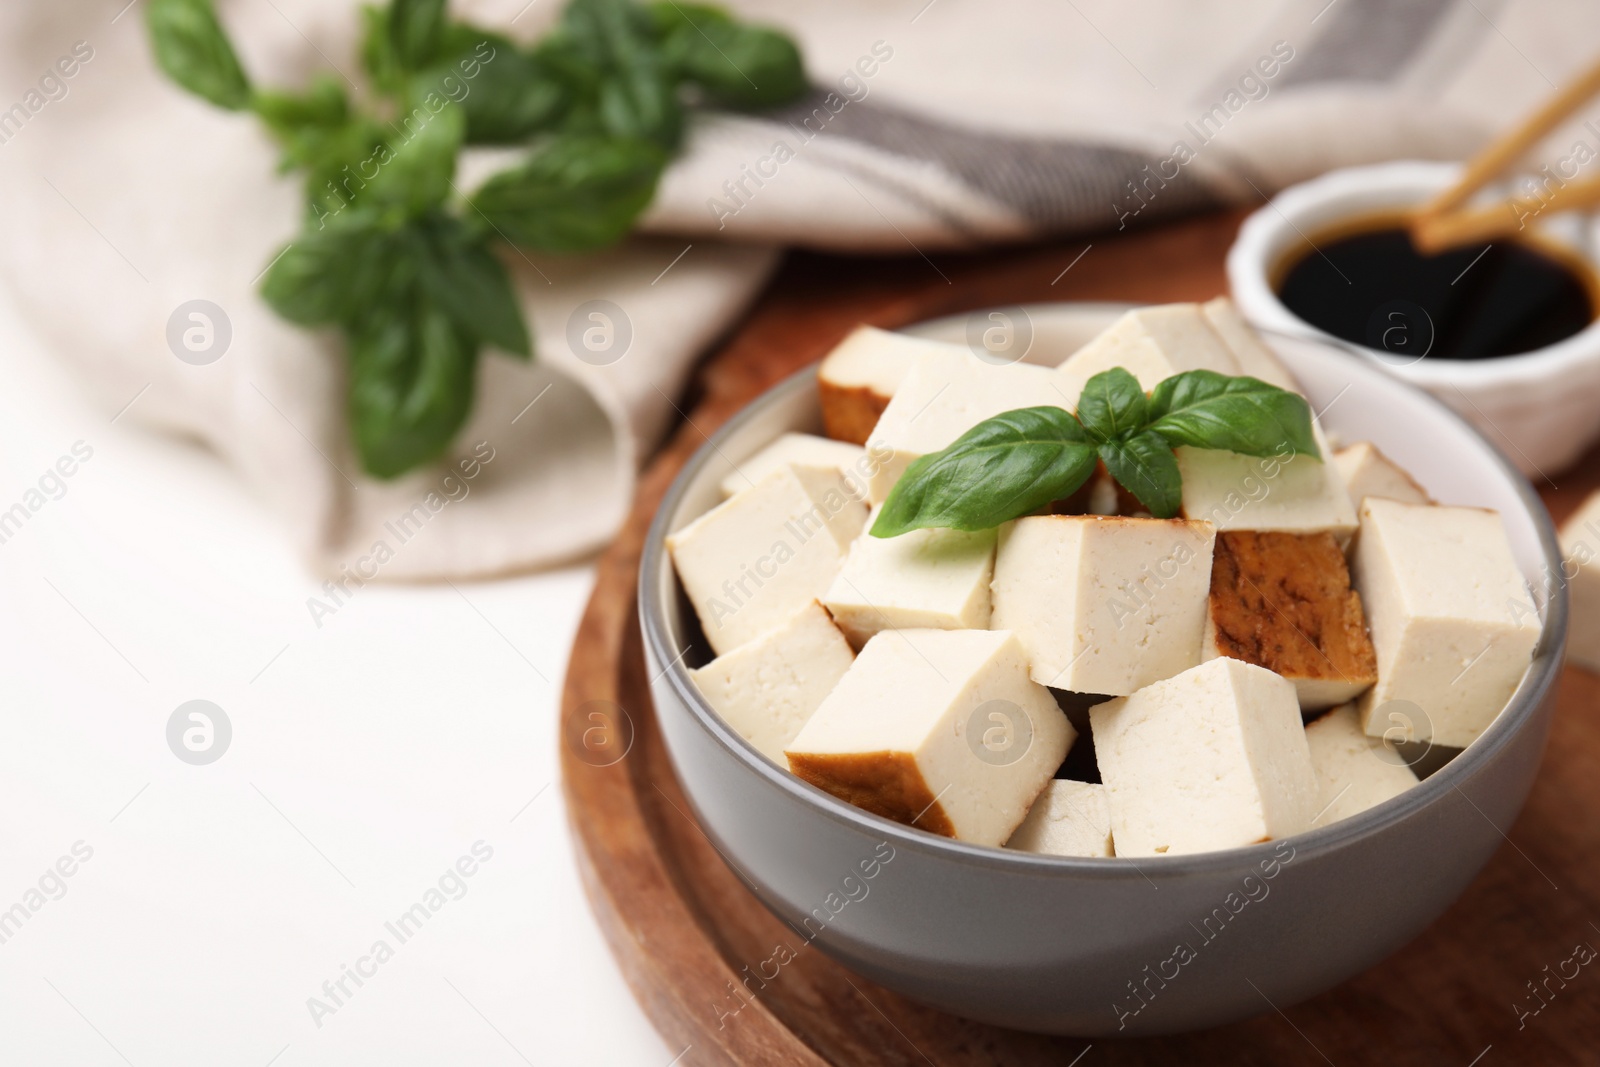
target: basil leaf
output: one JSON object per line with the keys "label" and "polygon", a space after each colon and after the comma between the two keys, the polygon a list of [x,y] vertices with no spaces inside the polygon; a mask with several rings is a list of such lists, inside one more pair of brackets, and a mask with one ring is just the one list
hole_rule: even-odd
{"label": "basil leaf", "polygon": [[648,142],[575,135],[556,137],[519,167],[496,174],[473,197],[474,206],[500,235],[511,242],[533,249],[556,252],[586,251],[612,245],[627,234],[634,220],[652,198],[667,156],[659,147]]}
{"label": "basil leaf", "polygon": [[349,339],[350,380],[348,402],[349,419],[363,468],[375,477],[389,479],[439,458],[466,420],[472,405],[478,346],[422,293],[415,290],[404,304],[390,304],[374,315]]}
{"label": "basil leaf", "polygon": [[1078,399],[1077,415],[1089,437],[1097,442],[1105,442],[1142,429],[1148,420],[1148,401],[1143,388],[1131,373],[1119,366],[1091,376]]}
{"label": "basil leaf", "polygon": [[457,157],[465,136],[465,116],[460,108],[447,104],[435,114],[424,107],[418,107],[394,123],[396,134],[373,160],[375,172],[356,198],[370,198],[378,204],[396,208],[408,216],[414,216],[441,205],[450,196]]}
{"label": "basil leaf", "polygon": [[391,0],[388,12],[386,29],[393,55],[401,68],[408,70],[418,70],[430,63],[437,55],[444,35],[447,0]]}
{"label": "basil leaf", "polygon": [[1253,456],[1276,455],[1286,442],[1298,453],[1322,459],[1313,433],[1310,408],[1304,397],[1253,378],[1232,377],[1205,370],[1192,370],[1168,378],[1157,384],[1150,401],[1151,429],[1171,444],[1226,450]]}
{"label": "basil leaf", "polygon": [[568,90],[573,99],[593,99],[598,93],[604,59],[597,42],[591,38],[574,32],[570,26],[563,26],[534,45],[531,56]]}
{"label": "basil leaf", "polygon": [[[361,159],[358,142],[377,140],[375,131],[363,136],[353,122],[343,84],[324,74],[316,78],[304,93],[260,91],[252,95],[251,107],[283,148],[280,172],[304,167],[318,173],[335,159],[340,167],[349,159]],[[310,196],[313,201],[327,199],[326,183],[331,176],[318,181],[324,197]]]}
{"label": "basil leaf", "polygon": [[668,150],[676,148],[682,137],[682,109],[677,100],[675,88],[656,68],[644,67],[618,72],[600,85],[597,112],[602,129],[613,137],[655,141]]}
{"label": "basil leaf", "polygon": [[261,287],[262,296],[279,315],[300,325],[317,326],[357,322],[384,299],[399,250],[395,239],[375,227],[351,224],[304,232],[276,258],[267,271]]}
{"label": "basil leaf", "polygon": [[469,232],[459,220],[441,216],[423,230],[424,252],[421,261],[421,278],[429,294],[461,329],[507,352],[528,359],[533,349],[520,306],[504,266],[487,248],[483,238]]}
{"label": "basil leaf", "polygon": [[389,18],[385,9],[365,4],[361,10],[363,34],[360,50],[362,66],[377,88],[385,93],[395,93],[404,82],[404,69],[389,31]]}
{"label": "basil leaf", "polygon": [[560,25],[563,34],[589,64],[617,67],[642,58],[656,59],[658,55],[657,29],[654,18],[642,8],[626,0],[570,0],[563,12]]}
{"label": "basil leaf", "polygon": [[323,129],[306,129],[286,147],[286,164],[305,167],[308,210],[307,224],[320,229],[342,218],[362,197],[369,180],[375,176],[382,161],[390,156],[384,129],[365,117],[355,116],[342,126]]}
{"label": "basil leaf", "polygon": [[785,103],[804,93],[808,84],[797,46],[783,34],[767,28],[740,24],[719,8],[696,4],[679,4],[670,0],[649,7],[664,37],[662,47],[669,63],[685,78],[698,85],[712,102],[732,108],[763,108]]}
{"label": "basil leaf", "polygon": [[566,109],[567,91],[559,79],[538,60],[522,50],[507,37],[459,23],[450,28],[439,64],[419,76],[411,91],[414,98],[424,100],[429,91],[451,100],[466,111],[466,143],[485,144],[515,143],[536,132],[551,128]]}
{"label": "basil leaf", "polygon": [[671,70],[664,64],[656,39],[656,25],[648,13],[626,0],[573,0],[564,13],[565,47],[573,54],[567,63],[582,62],[598,69],[598,77],[593,80],[593,109],[582,109],[598,120],[598,130],[616,138],[654,141],[669,149],[677,147],[682,135],[682,111]]}
{"label": "basil leaf", "polygon": [[1057,407],[1035,407],[1008,412],[981,422],[946,449],[915,460],[889,494],[870,532],[874,537],[894,537],[918,528],[941,527],[972,531],[992,528],[1070,494],[1085,482],[1096,466],[1096,450],[1073,415]]}
{"label": "basil leaf", "polygon": [[316,77],[304,93],[261,91],[254,94],[250,106],[279,140],[290,140],[309,131],[342,127],[349,119],[349,106],[343,83],[326,74]]}
{"label": "basil leaf", "polygon": [[145,16],[156,60],[166,74],[186,90],[226,110],[242,110],[251,103],[251,87],[234,50],[216,15],[211,0],[152,0]]}
{"label": "basil leaf", "polygon": [[1162,437],[1148,431],[1133,434],[1126,438],[1107,441],[1100,444],[1099,455],[1114,479],[1137,497],[1155,518],[1172,518],[1179,514],[1182,502],[1181,475],[1172,448]]}

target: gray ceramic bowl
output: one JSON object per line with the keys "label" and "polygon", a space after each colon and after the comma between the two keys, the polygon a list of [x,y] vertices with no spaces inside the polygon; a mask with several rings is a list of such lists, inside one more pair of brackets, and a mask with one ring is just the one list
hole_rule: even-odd
{"label": "gray ceramic bowl", "polygon": [[[1299,1002],[1369,967],[1413,938],[1459,895],[1495,850],[1525,800],[1542,755],[1567,626],[1565,590],[1546,579],[1559,552],[1550,520],[1530,486],[1476,432],[1434,400],[1365,363],[1318,345],[1275,343],[1331,431],[1346,440],[1373,440],[1444,502],[1500,509],[1518,562],[1536,591],[1546,630],[1530,670],[1505,711],[1475,743],[1399,798],[1347,820],[1283,841],[1215,853],[1146,860],[1060,858],[971,846],[892,823],[843,803],[768,763],[709,709],[688,677],[681,652],[693,637],[663,543],[665,536],[717,503],[717,483],[738,462],[784,431],[818,429],[814,372],[799,373],[756,400],[692,458],[667,494],[645,545],[640,574],[640,612],[656,707],[669,751],[698,818],[729,863],[796,935],[884,987],[950,1012],[1013,1028],[1088,1036],[1154,1034],[1214,1026]],[[1103,325],[1116,309],[1101,305],[1042,305],[1025,309],[1035,336],[1029,358],[1054,363]],[[964,337],[965,318],[929,324],[912,332],[954,340]]]}

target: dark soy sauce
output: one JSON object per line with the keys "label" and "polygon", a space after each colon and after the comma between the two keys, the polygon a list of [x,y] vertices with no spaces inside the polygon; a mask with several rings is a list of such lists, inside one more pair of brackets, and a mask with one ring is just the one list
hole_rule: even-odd
{"label": "dark soy sauce", "polygon": [[1284,271],[1277,291],[1284,305],[1303,320],[1339,338],[1402,357],[1462,360],[1492,358],[1531,351],[1573,336],[1595,320],[1594,284],[1588,273],[1527,242],[1502,239],[1433,255],[1419,254],[1401,223],[1390,218],[1365,230],[1343,232],[1313,240]]}

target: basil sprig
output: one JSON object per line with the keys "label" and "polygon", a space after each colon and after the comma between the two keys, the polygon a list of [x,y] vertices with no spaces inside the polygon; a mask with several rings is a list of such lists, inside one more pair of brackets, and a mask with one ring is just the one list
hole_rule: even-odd
{"label": "basil sprig", "polygon": [[[321,74],[299,91],[254,87],[209,0],[150,0],[146,16],[156,62],[179,86],[223,109],[254,112],[282,148],[282,170],[304,174],[306,208],[301,231],[273,260],[262,282],[262,297],[285,319],[307,327],[338,329],[346,343],[350,431],[365,471],[379,478],[394,477],[439,458],[471,413],[478,357],[488,346],[514,358],[531,359],[532,340],[498,247],[505,245],[547,253],[580,253],[621,241],[654,196],[659,177],[682,142],[686,105],[700,102],[731,108],[760,108],[788,102],[807,88],[799,51],[782,33],[737,22],[717,8],[671,1],[642,5],[623,0],[571,0],[553,31],[532,47],[448,16],[448,0],[399,0],[365,8],[360,61],[372,91],[364,106],[351,98],[344,80]],[[456,163],[463,146],[528,144],[526,159],[489,179],[469,200],[455,186]]]}
{"label": "basil sprig", "polygon": [[1099,462],[1157,518],[1176,517],[1182,502],[1181,476],[1173,450],[1179,445],[1259,456],[1306,455],[1321,460],[1305,398],[1254,378],[1228,376],[1205,370],[1186,371],[1163,380],[1148,397],[1132,373],[1117,367],[1090,378],[1080,396],[1076,414],[1057,407],[1034,407],[1007,412],[979,423],[946,449],[916,459],[891,491],[870,531],[874,537],[891,538],[921,528],[941,527],[969,531],[984,530],[1033,512],[1080,489]]}

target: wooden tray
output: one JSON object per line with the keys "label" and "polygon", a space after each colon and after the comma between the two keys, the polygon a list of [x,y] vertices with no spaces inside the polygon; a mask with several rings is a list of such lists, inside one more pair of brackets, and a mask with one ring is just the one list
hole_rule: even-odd
{"label": "wooden tray", "polygon": [[[1162,1039],[1094,1042],[1027,1035],[970,1022],[911,1003],[806,948],[754,1002],[727,1016],[742,969],[795,939],[732,875],[693,818],[665,752],[651,705],[635,610],[636,570],[645,531],[670,480],[709,433],[760,391],[822,355],[858,321],[889,327],[976,307],[1049,300],[1110,299],[1155,302],[1206,298],[1226,290],[1221,263],[1241,217],[1233,212],[1148,230],[1072,242],[985,255],[854,259],[793,255],[756,309],[701,371],[683,408],[690,414],[644,476],[632,517],[603,559],[569,665],[562,707],[562,773],[579,864],[595,913],[638,999],[683,1064],[1059,1064],[1338,1064],[1498,1065],[1600,1063],[1600,960],[1560,984],[1577,944],[1600,944],[1600,724],[1595,715],[1600,679],[1568,669],[1546,761],[1527,807],[1501,849],[1460,901],[1414,942],[1372,970],[1309,1002],[1213,1031]],[[1557,519],[1570,512],[1600,480],[1600,455],[1593,455],[1541,491]],[[1371,907],[1383,908],[1383,891],[1375,886]]]}

